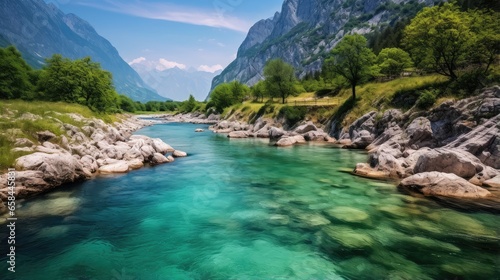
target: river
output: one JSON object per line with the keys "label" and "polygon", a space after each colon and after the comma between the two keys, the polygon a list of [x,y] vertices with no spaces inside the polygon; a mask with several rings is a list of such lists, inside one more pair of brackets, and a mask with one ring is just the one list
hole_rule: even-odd
{"label": "river", "polygon": [[[399,192],[394,184],[351,176],[346,170],[352,170],[356,163],[367,161],[366,153],[341,149],[332,145],[311,144],[289,148],[277,148],[260,139],[229,139],[211,132],[195,133],[195,128],[207,126],[173,123],[147,127],[136,133],[160,138],[174,147],[188,152],[189,156],[165,165],[145,168],[122,175],[103,176],[47,194],[22,204],[18,211],[19,218],[16,228],[16,273],[7,272],[6,258],[2,256],[2,279],[270,279],[497,279],[500,272],[499,216],[492,213],[451,209],[431,199],[410,196]],[[2,244],[8,244],[3,235]]]}

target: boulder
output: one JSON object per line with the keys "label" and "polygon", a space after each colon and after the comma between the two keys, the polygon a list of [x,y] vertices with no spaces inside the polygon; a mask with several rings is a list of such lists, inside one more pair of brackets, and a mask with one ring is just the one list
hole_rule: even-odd
{"label": "boulder", "polygon": [[34,145],[34,143],[30,140],[26,138],[17,138],[14,144],[15,147],[33,147]]}
{"label": "boulder", "polygon": [[484,185],[488,187],[496,188],[500,188],[500,175],[497,176],[491,179],[484,181],[483,184]]}
{"label": "boulder", "polygon": [[434,146],[433,131],[432,132],[431,122],[427,118],[423,117],[415,118],[406,129],[405,132],[409,140],[408,141],[407,146],[412,147],[414,144],[416,149],[423,147],[430,147]]}
{"label": "boulder", "polygon": [[278,139],[284,135],[285,135],[286,132],[282,129],[273,126],[268,130],[268,134],[269,138],[274,139]]}
{"label": "boulder", "polygon": [[318,129],[320,130],[314,131],[310,131],[302,135],[306,141],[328,141],[329,139],[329,135],[322,130]]}
{"label": "boulder", "polygon": [[140,149],[135,146],[131,148],[124,154],[123,159],[129,161],[135,159],[139,159],[141,162],[144,161],[144,157],[141,152]]}
{"label": "boulder", "polygon": [[155,153],[152,159],[151,160],[151,164],[156,165],[157,165],[170,162],[169,159],[162,154],[160,153]]}
{"label": "boulder", "polygon": [[361,130],[360,132],[355,134],[356,135],[354,139],[352,139],[352,145],[351,143],[352,148],[356,148],[363,149],[365,148],[373,142],[374,138],[373,134],[366,130]]}
{"label": "boulder", "polygon": [[120,160],[113,163],[101,166],[98,171],[102,174],[106,174],[123,173],[127,173],[129,170],[129,166],[127,162],[122,160]]}
{"label": "boulder", "polygon": [[161,154],[165,154],[169,152],[173,152],[174,150],[171,146],[167,144],[162,140],[158,138],[154,138],[153,140],[152,138],[152,145],[155,151]]}
{"label": "boulder", "polygon": [[84,168],[88,170],[92,173],[95,173],[99,168],[98,164],[95,158],[92,157],[88,155],[84,155],[80,160],[80,162]]}
{"label": "boulder", "polygon": [[187,155],[187,153],[179,150],[175,150],[172,154],[173,157],[186,157]]}
{"label": "boulder", "polygon": [[445,147],[461,149],[468,152],[478,157],[484,164],[500,170],[500,114],[478,126],[468,133],[460,136],[455,140],[447,145]]}
{"label": "boulder", "polygon": [[233,131],[229,133],[227,137],[230,138],[248,138],[249,136],[248,132],[246,131]]}
{"label": "boulder", "polygon": [[303,136],[299,135],[295,135],[297,136],[285,136],[280,139],[276,144],[276,146],[283,147],[287,146],[291,146],[298,143],[306,143],[306,141]]}
{"label": "boulder", "polygon": [[491,193],[487,190],[472,184],[462,178],[450,173],[434,172],[425,172],[423,173],[415,174],[401,181],[399,187],[419,192],[427,196],[439,196],[459,198],[479,198],[488,196]]}
{"label": "boulder", "polygon": [[204,132],[204,129],[203,129],[197,128],[199,129],[195,129],[195,132],[200,133],[200,132]]}
{"label": "boulder", "polygon": [[294,131],[295,132],[299,134],[303,134],[308,132],[310,131],[314,131],[318,130],[316,126],[311,122],[307,122],[306,124],[298,126]]}
{"label": "boulder", "polygon": [[483,167],[480,161],[471,154],[465,151],[455,149],[443,148],[439,148],[430,150],[419,157],[414,168],[414,174],[425,172],[438,171],[438,172],[451,173],[463,178],[470,178],[478,172],[482,171]]}
{"label": "boulder", "polygon": [[127,161],[127,163],[130,169],[133,170],[139,169],[143,167],[144,165],[143,161],[139,159],[134,159]]}
{"label": "boulder", "polygon": [[[57,186],[49,183],[44,180],[44,173],[41,171],[34,171],[30,170],[28,171],[16,171],[16,186],[15,190],[17,199],[28,197],[36,194],[44,192]],[[7,196],[8,191],[7,180],[8,173],[0,176],[0,196],[2,196],[2,200],[7,201]]]}
{"label": "boulder", "polygon": [[58,186],[62,184],[82,180],[87,178],[88,174],[84,172],[83,167],[78,160],[69,154],[65,153],[53,154],[38,153],[24,156],[17,159],[15,165],[18,170],[30,170],[43,172],[43,180],[54,186]]}
{"label": "boulder", "polygon": [[358,163],[355,168],[353,172],[356,175],[363,177],[375,179],[385,179],[390,177],[390,173],[385,171],[380,171],[370,167],[368,164],[364,163]]}
{"label": "boulder", "polygon": [[49,141],[57,137],[56,136],[54,133],[53,133],[49,131],[41,131],[43,132],[39,132],[35,133],[37,134],[38,141],[41,143],[47,141]]}
{"label": "boulder", "polygon": [[150,161],[152,157],[153,157],[156,152],[153,148],[152,146],[148,145],[143,145],[140,149],[142,156],[144,157],[145,161]]}
{"label": "boulder", "polygon": [[268,138],[269,136],[269,131],[268,133],[270,126],[266,124],[267,125],[265,125],[260,129],[256,132],[256,137],[261,138]]}

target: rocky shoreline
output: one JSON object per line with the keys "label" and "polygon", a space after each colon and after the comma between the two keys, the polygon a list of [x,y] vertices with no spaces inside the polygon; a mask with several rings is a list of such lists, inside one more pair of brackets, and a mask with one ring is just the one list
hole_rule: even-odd
{"label": "rocky shoreline", "polygon": [[[495,209],[500,210],[500,87],[496,86],[482,91],[479,95],[458,101],[448,101],[427,112],[411,110],[404,112],[393,108],[382,113],[373,111],[362,116],[351,125],[337,132],[338,140],[330,133],[310,122],[304,122],[289,131],[284,130],[279,120],[259,119],[253,125],[233,120],[221,120],[209,128],[216,133],[225,133],[230,138],[269,138],[274,145],[282,147],[305,143],[309,141],[335,143],[351,149],[366,149],[370,155],[368,163],[358,163],[352,174],[374,179],[395,180],[399,182],[399,188],[429,196],[465,199],[488,199]],[[335,120],[330,123],[330,131],[334,131],[338,124]]]}
{"label": "rocky shoreline", "polygon": [[[48,131],[41,131],[37,133],[38,141],[35,142],[25,138],[20,138],[15,141],[15,151],[35,152],[18,158],[15,163],[15,193],[16,199],[27,198],[56,188],[66,184],[90,179],[99,174],[106,174],[125,173],[142,167],[146,164],[155,165],[173,162],[175,157],[183,157],[188,155],[184,152],[176,150],[158,138],[152,138],[141,135],[131,135],[135,131],[153,124],[153,122],[139,119],[133,116],[112,124],[107,124],[103,121],[95,118],[89,119],[77,114],[66,114],[75,121],[85,124],[80,128],[66,123],[59,124],[64,132],[60,137]],[[0,178],[0,198],[4,203],[0,203],[0,213],[7,211],[4,204],[8,195],[7,174],[2,174]],[[38,117],[27,113],[25,117],[37,118]]]}

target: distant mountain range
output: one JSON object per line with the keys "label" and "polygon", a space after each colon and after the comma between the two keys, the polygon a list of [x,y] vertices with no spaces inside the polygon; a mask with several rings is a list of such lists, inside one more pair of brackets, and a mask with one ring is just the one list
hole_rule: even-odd
{"label": "distant mountain range", "polygon": [[352,32],[364,34],[371,32],[385,25],[393,24],[402,18],[413,17],[421,8],[443,1],[441,0],[301,0],[284,0],[281,12],[277,13],[271,18],[259,21],[250,29],[246,38],[239,48],[236,59],[229,65],[212,82],[212,89],[222,83],[237,80],[250,86],[262,79],[263,68],[269,59],[280,58],[294,66],[299,77],[303,77],[307,73],[321,70],[323,62],[331,49],[342,39],[345,34]]}
{"label": "distant mountain range", "polygon": [[151,100],[166,100],[168,99],[159,95],[141,79],[139,75],[121,58],[117,50],[104,38],[99,35],[89,23],[73,14],[65,14],[52,4],[47,4],[42,0],[0,0],[0,46],[15,45],[21,52],[30,65],[36,68],[43,67],[44,59],[56,53],[72,59],[77,59],[89,56],[95,61],[100,63],[102,68],[112,73],[116,90],[120,93],[128,96],[137,101],[145,102]]}
{"label": "distant mountain range", "polygon": [[179,101],[187,100],[189,95],[193,95],[196,100],[203,101],[210,90],[212,79],[221,72],[220,70],[214,73],[199,71],[192,68],[188,69],[181,69],[177,67],[166,69],[163,67],[156,67],[156,65],[150,61],[143,61],[136,63],[131,63],[132,68],[136,71],[147,84],[158,92],[161,96],[168,97],[174,100]]}

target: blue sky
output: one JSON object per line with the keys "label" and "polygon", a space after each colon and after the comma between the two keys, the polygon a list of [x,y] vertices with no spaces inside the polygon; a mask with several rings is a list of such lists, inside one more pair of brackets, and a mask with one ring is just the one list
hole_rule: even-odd
{"label": "blue sky", "polygon": [[192,68],[207,71],[212,71],[227,66],[235,57],[238,47],[244,39],[249,28],[256,22],[261,19],[272,17],[276,11],[280,11],[283,0],[210,0],[206,1],[184,0],[45,0],[53,3],[66,13],[73,13],[87,21],[94,27],[99,34],[109,40],[118,50],[125,61],[147,64],[160,70],[176,66],[183,69]]}

